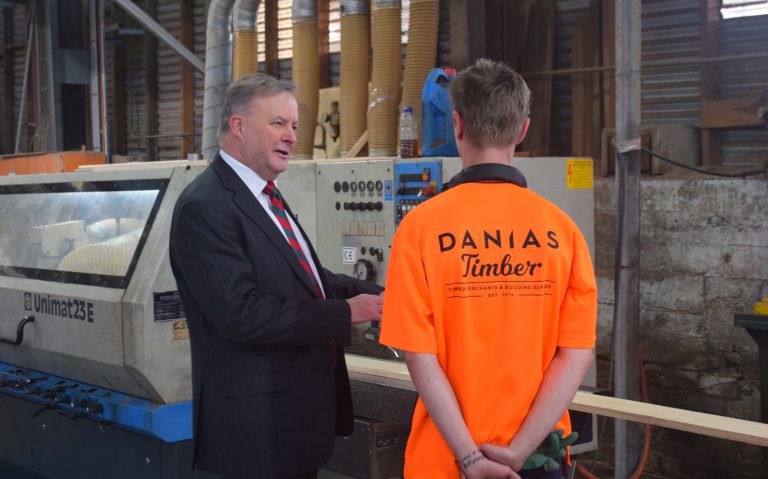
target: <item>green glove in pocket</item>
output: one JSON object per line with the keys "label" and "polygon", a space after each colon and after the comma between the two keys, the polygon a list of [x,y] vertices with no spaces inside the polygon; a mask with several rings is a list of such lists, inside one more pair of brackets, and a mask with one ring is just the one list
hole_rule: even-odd
{"label": "green glove in pocket", "polygon": [[563,437],[564,431],[560,429],[551,432],[541,443],[541,444],[526,460],[522,468],[524,470],[536,469],[543,466],[547,472],[560,469],[560,462],[566,455],[566,448],[575,443],[578,439],[578,432],[573,432],[567,436]]}

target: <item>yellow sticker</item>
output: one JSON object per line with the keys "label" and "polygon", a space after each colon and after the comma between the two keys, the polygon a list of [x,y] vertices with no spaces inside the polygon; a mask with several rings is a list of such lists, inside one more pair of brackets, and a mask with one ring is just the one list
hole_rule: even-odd
{"label": "yellow sticker", "polygon": [[173,322],[173,341],[189,340],[189,331],[188,326],[185,320],[178,320]]}
{"label": "yellow sticker", "polygon": [[569,159],[567,162],[567,173],[566,180],[567,188],[572,189],[593,189],[593,161],[590,159]]}

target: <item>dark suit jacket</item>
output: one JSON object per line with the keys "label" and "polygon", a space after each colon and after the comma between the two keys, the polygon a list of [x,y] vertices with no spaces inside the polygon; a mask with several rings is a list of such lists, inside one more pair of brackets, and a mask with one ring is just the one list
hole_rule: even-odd
{"label": "dark suit jacket", "polygon": [[382,288],[322,269],[311,244],[312,258],[319,269],[327,299],[318,299],[286,239],[244,183],[220,157],[182,192],[174,210],[170,239],[170,259],[189,325],[192,359],[195,461],[199,469],[222,473],[227,478],[258,478],[281,477],[316,469],[327,461],[332,451],[334,434],[349,435],[352,429],[351,394],[342,348],[351,340],[350,308],[344,299],[363,292],[377,294]]}

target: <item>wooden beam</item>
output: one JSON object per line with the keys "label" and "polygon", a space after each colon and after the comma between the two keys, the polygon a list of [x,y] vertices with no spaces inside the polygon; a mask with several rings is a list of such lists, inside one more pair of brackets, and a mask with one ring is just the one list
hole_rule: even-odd
{"label": "wooden beam", "polygon": [[[571,121],[572,143],[571,151],[574,155],[596,158],[600,155],[601,116],[600,87],[600,73],[588,73],[576,74],[571,77],[572,93],[572,114]],[[597,66],[599,62],[600,50],[599,37],[591,19],[596,17],[598,8],[597,2],[593,0],[588,13],[577,19],[572,39],[572,64],[573,68]]]}
{"label": "wooden beam", "polygon": [[700,105],[699,123],[701,128],[705,129],[718,128],[729,128],[759,126],[764,126],[764,121],[758,115],[758,111],[760,107],[760,103],[759,99],[733,99],[735,100],[702,101]]}
{"label": "wooden beam", "polygon": [[[14,49],[10,48],[6,48],[3,52],[2,66],[3,74],[3,97],[2,102],[3,106],[2,111],[1,127],[2,131],[0,138],[0,153],[13,153],[15,138],[15,126],[17,123],[14,116],[15,88],[14,63]],[[3,43],[7,46],[13,45],[14,33],[13,8],[3,8]]]}
{"label": "wooden beam", "polygon": [[265,69],[266,73],[274,77],[279,78],[278,47],[278,0],[265,0]]}
{"label": "wooden beam", "polygon": [[[690,432],[759,446],[768,447],[768,424],[691,411],[635,401],[597,395],[579,391],[575,396],[569,409],[577,411]],[[383,360],[347,354],[346,361],[349,372],[359,378],[375,382],[380,378],[387,380],[395,380],[407,388],[415,389],[405,364],[401,362]]]}
{"label": "wooden beam", "polygon": [[[195,111],[194,98],[195,94],[194,73],[192,66],[187,61],[181,61],[181,87],[180,100],[181,106],[180,131],[185,132],[194,132],[194,117]],[[181,43],[191,51],[194,51],[194,4],[193,0],[180,0],[180,11]],[[180,139],[180,158],[187,158],[187,155],[195,151],[194,137],[190,136],[182,136]]]}
{"label": "wooden beam", "polygon": [[[554,0],[543,0],[535,2],[531,7],[526,45],[526,53],[523,63],[523,71],[543,71],[552,69],[554,61],[555,32],[556,10]],[[532,94],[531,123],[526,138],[521,146],[523,150],[530,151],[539,156],[546,156],[549,152],[549,141],[552,105],[552,76],[532,78],[528,83]]]}
{"label": "wooden beam", "polygon": [[123,40],[119,39],[111,43],[112,69],[112,87],[109,92],[112,98],[112,107],[110,113],[110,149],[112,154],[116,154],[125,155],[127,152],[126,135],[127,130],[126,121],[126,79],[127,75],[126,66],[127,61],[126,54],[126,48]]}
{"label": "wooden beam", "polygon": [[318,0],[317,9],[317,22],[318,36],[319,58],[319,88],[326,88],[331,86],[331,76],[329,38],[329,20],[330,0]]}
{"label": "wooden beam", "polygon": [[[145,76],[145,83],[144,87],[145,91],[146,125],[146,136],[156,135],[158,132],[159,123],[158,116],[158,41],[154,35],[144,34],[145,46],[144,56]],[[155,139],[146,139],[146,161],[157,161],[158,157]],[[157,15],[157,0],[146,0],[144,6],[144,10],[151,18],[156,19]]]}
{"label": "wooden beam", "polygon": [[[701,9],[700,24],[700,48],[702,57],[712,57],[717,56],[718,52],[720,13],[719,15],[720,0],[700,0]],[[719,99],[718,76],[718,69],[717,64],[703,64],[701,68],[700,83],[700,102],[715,100]],[[718,131],[705,129],[701,131],[702,165],[717,165],[721,163],[720,140]]]}
{"label": "wooden beam", "polygon": [[[615,65],[615,0],[602,0],[602,28],[601,32],[602,50],[602,65]],[[611,70],[603,72],[603,128],[608,128],[615,129],[615,72]]]}
{"label": "wooden beam", "polygon": [[507,25],[508,33],[506,37],[508,42],[506,48],[506,60],[511,67],[517,71],[522,71],[523,66],[522,61],[524,57],[528,27],[529,13],[533,0],[519,0],[514,2],[507,2],[505,6],[510,11],[507,17],[508,22]]}

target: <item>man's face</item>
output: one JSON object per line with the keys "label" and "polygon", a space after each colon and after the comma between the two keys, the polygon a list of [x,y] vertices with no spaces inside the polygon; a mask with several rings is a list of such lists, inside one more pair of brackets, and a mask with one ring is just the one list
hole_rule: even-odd
{"label": "man's face", "polygon": [[295,131],[298,126],[298,107],[294,96],[288,92],[282,92],[271,96],[257,97],[252,100],[248,109],[233,117],[236,123],[238,118],[242,123],[238,125],[241,138],[239,146],[240,160],[264,179],[270,181],[274,180],[287,169],[289,159],[296,141]]}

